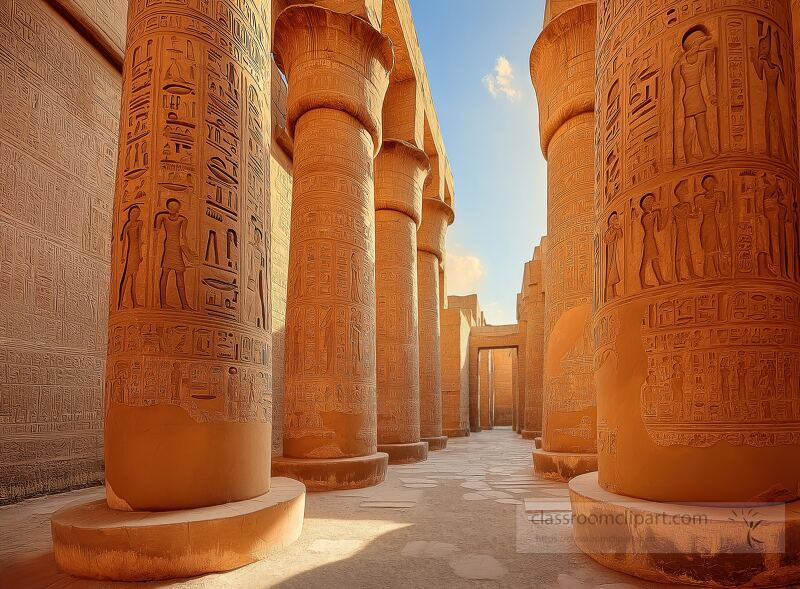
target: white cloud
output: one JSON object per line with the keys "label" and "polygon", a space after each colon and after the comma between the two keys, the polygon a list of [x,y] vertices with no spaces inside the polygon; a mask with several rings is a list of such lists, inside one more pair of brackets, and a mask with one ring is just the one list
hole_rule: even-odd
{"label": "white cloud", "polygon": [[475,293],[482,280],[485,273],[484,267],[482,261],[478,257],[470,255],[460,255],[448,251],[446,254],[446,268],[447,276],[446,285],[448,294],[461,295],[466,295]]}
{"label": "white cloud", "polygon": [[492,96],[503,96],[509,100],[516,101],[522,97],[521,91],[516,88],[514,84],[515,73],[511,64],[505,56],[501,56],[497,58],[493,72],[483,77],[483,82]]}

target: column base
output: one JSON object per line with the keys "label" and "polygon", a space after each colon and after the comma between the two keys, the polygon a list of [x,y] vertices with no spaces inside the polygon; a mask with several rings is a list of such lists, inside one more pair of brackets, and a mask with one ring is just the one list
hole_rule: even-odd
{"label": "column base", "polygon": [[466,437],[470,436],[470,432],[469,428],[462,428],[458,429],[443,429],[443,435],[449,438]]}
{"label": "column base", "polygon": [[597,470],[597,454],[550,452],[536,447],[533,452],[534,475],[545,479],[566,482],[579,475]]}
{"label": "column base", "polygon": [[541,431],[540,431],[523,430],[521,434],[523,438],[523,439],[530,440],[534,440],[541,437]]}
{"label": "column base", "polygon": [[470,426],[470,431],[473,433],[478,433],[482,431],[482,428],[479,426]]}
{"label": "column base", "polygon": [[543,441],[541,435],[539,436],[534,438],[534,447],[537,449],[542,449],[543,445]]}
{"label": "column base", "polygon": [[423,441],[415,443],[395,444],[378,444],[378,451],[388,454],[388,464],[408,464],[420,462],[427,460],[428,452],[428,443]]}
{"label": "column base", "polygon": [[661,583],[695,585],[707,587],[781,587],[800,583],[800,568],[797,563],[800,552],[797,539],[800,535],[800,502],[785,504],[737,505],[733,504],[697,505],[652,502],[610,493],[599,486],[597,472],[577,476],[569,485],[572,505],[574,538],[578,547],[597,562],[612,569],[647,580]]}
{"label": "column base", "polygon": [[429,447],[429,451],[436,451],[446,449],[448,437],[443,435],[444,436],[432,437],[425,437],[421,438],[421,441],[427,442]]}
{"label": "column base", "polygon": [[300,459],[284,457],[272,457],[272,475],[286,477],[298,480],[304,483],[308,492],[316,492],[355,489],[374,486],[384,481],[389,456],[381,451],[371,455],[338,459]]}
{"label": "column base", "polygon": [[101,580],[126,581],[142,581],[189,577],[232,570],[263,559],[296,540],[302,531],[305,503],[305,488],[295,480],[273,478],[269,493],[249,500],[202,508],[162,512],[141,512],[113,510],[102,500],[67,506],[56,512],[50,520],[55,561],[62,571],[71,575]]}

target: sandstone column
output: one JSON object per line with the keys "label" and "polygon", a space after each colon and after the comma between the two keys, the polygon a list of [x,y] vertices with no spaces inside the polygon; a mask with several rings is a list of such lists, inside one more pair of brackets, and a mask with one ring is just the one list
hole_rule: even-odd
{"label": "sandstone column", "polygon": [[375,163],[377,351],[377,422],[378,450],[389,454],[389,463],[400,464],[418,462],[427,459],[428,443],[420,441],[419,347],[417,291],[417,230],[421,220],[423,184],[430,171],[429,159],[425,153],[410,143],[398,140],[385,140]]}
{"label": "sandstone column", "polygon": [[481,430],[488,430],[492,429],[492,422],[490,416],[490,412],[493,394],[493,350],[489,349],[479,350],[479,393],[480,415],[480,424]]}
{"label": "sandstone column", "polygon": [[527,319],[526,340],[526,365],[524,369],[526,374],[524,421],[522,435],[524,439],[535,439],[542,436],[542,403],[544,340],[544,319],[545,297],[542,282],[542,270],[541,247],[537,247],[534,254],[534,258],[530,263],[529,281],[525,288],[527,292],[525,310]]}
{"label": "sandstone column", "polygon": [[[574,508],[582,514],[589,508],[599,521],[606,514],[625,516],[633,496],[653,502],[635,509],[703,514],[702,525],[648,528],[652,544],[644,546],[639,523],[615,532],[631,556],[600,555],[609,547],[598,540],[606,530],[580,525],[575,531],[579,546],[600,561],[648,579],[742,586],[758,574],[777,586],[797,582],[797,507],[749,506],[758,531],[748,534],[747,514],[736,504],[753,501],[789,502],[797,499],[800,477],[800,311],[795,93],[789,0],[752,5],[704,3],[691,12],[670,1],[652,16],[641,0],[629,0],[614,7],[602,3],[598,21],[596,268],[595,364],[597,368],[599,474],[574,480]],[[730,506],[688,509],[675,502],[731,502]],[[675,554],[656,554],[652,545],[669,546]],[[697,566],[698,546],[703,548],[702,569]]]}
{"label": "sandstone column", "polygon": [[[114,217],[105,416],[106,501],[61,510],[52,521],[56,560],[65,571],[83,576],[131,580],[187,576],[232,569],[264,557],[269,549],[298,537],[302,523],[304,491],[299,482],[270,478],[271,398],[270,222],[269,213],[270,88],[270,2],[259,0],[223,0],[209,5],[130,2]],[[230,539],[223,554],[218,548],[218,536]],[[169,545],[169,559],[152,547]]]}
{"label": "sandstone column", "polygon": [[446,229],[454,220],[453,210],[441,199],[425,197],[423,201],[423,211],[422,222],[417,235],[417,256],[420,354],[420,413],[421,439],[428,442],[430,451],[440,450],[446,447],[447,437],[442,434],[442,413],[441,382],[439,269],[444,253]]}
{"label": "sandstone column", "polygon": [[390,41],[363,19],[308,5],[288,7],[276,20],[274,49],[278,63],[288,79],[288,129],[294,139],[294,178],[292,204],[289,279],[287,296],[284,434],[284,457],[274,459],[273,472],[303,480],[311,491],[368,487],[383,481],[388,455],[377,452],[376,426],[375,277],[375,217],[373,159],[381,144],[381,110],[393,61]]}
{"label": "sandstone column", "polygon": [[596,10],[594,3],[586,3],[562,12],[548,11],[549,17],[531,52],[531,72],[539,101],[541,145],[548,162],[548,254],[544,270],[547,298],[545,304],[544,333],[545,338],[543,420],[543,448],[534,451],[534,466],[538,476],[562,480],[596,469],[596,410],[591,361],[591,310],[592,282],[591,267],[593,210],[594,86],[594,43]]}

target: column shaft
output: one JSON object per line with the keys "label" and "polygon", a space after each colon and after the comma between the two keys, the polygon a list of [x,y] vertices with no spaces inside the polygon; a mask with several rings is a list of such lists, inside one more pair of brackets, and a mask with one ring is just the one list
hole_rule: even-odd
{"label": "column shaft", "polygon": [[417,288],[417,229],[422,215],[422,188],[430,168],[427,156],[415,146],[401,141],[386,140],[376,160],[376,240],[377,360],[377,426],[379,450],[389,454],[390,463],[410,463],[425,460],[427,456],[427,442],[420,442],[419,346]]}
{"label": "column shaft", "polygon": [[377,452],[376,413],[376,363],[374,156],[381,143],[381,108],[392,64],[391,42],[364,20],[311,5],[287,7],[275,24],[275,55],[288,80],[288,128],[294,139],[294,166],[286,320],[284,427],[284,456],[274,459],[273,472],[302,480],[312,491],[370,486],[383,480],[388,456]]}
{"label": "column shaft", "polygon": [[[435,254],[425,251],[418,251],[417,257],[418,273],[418,280],[420,359],[420,422],[422,439],[442,439],[441,373],[440,346],[439,269],[439,261]],[[431,444],[431,450],[440,449]]]}

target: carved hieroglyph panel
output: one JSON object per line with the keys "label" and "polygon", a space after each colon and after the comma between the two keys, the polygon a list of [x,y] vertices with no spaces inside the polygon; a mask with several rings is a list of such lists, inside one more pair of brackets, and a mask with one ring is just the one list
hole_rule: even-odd
{"label": "carved hieroglyph panel", "polygon": [[800,443],[800,238],[798,231],[797,162],[795,79],[788,2],[751,2],[745,11],[735,4],[703,2],[687,7],[674,2],[658,9],[630,10],[630,2],[607,2],[600,11],[601,41],[598,89],[596,208],[598,212],[595,245],[597,259],[595,299],[599,307],[595,328],[598,367],[616,354],[623,310],[633,304],[642,311],[641,336],[647,365],[641,381],[640,414],[650,436],[659,445],[708,446],[723,440],[735,445],[768,446]]}
{"label": "carved hieroglyph panel", "polygon": [[120,76],[45,3],[35,0],[6,0],[0,3],[0,78],[0,245],[0,503],[98,482],[102,479],[102,396],[107,314],[110,221],[118,129]]}
{"label": "carved hieroglyph panel", "polygon": [[406,213],[385,209],[376,211],[376,233],[378,237],[376,262],[377,300],[377,328],[378,440],[382,444],[419,442],[420,409],[419,404],[419,354],[416,253],[416,223]]}
{"label": "carved hieroglyph panel", "polygon": [[545,449],[553,451],[594,451],[595,396],[592,369],[591,324],[593,203],[593,113],[584,113],[566,121],[555,133],[548,149],[548,252],[543,268],[547,295],[544,316],[545,354],[543,373],[543,413]]}
{"label": "carved hieroglyph panel", "polygon": [[[368,132],[348,114],[330,109],[316,109],[304,114],[297,124],[296,137],[286,336],[286,352],[284,434],[284,455],[301,458],[336,458],[370,455],[376,450],[375,245],[373,165],[373,141]],[[331,167],[332,158],[341,153],[349,153],[349,158],[336,158],[337,166]]]}
{"label": "carved hieroglyph panel", "polygon": [[173,9],[158,2],[131,4],[114,233],[106,400],[129,406],[177,405],[198,421],[271,422],[270,367],[270,307],[269,132],[270,118],[268,45],[270,20],[261,0],[207,2],[190,0]]}

